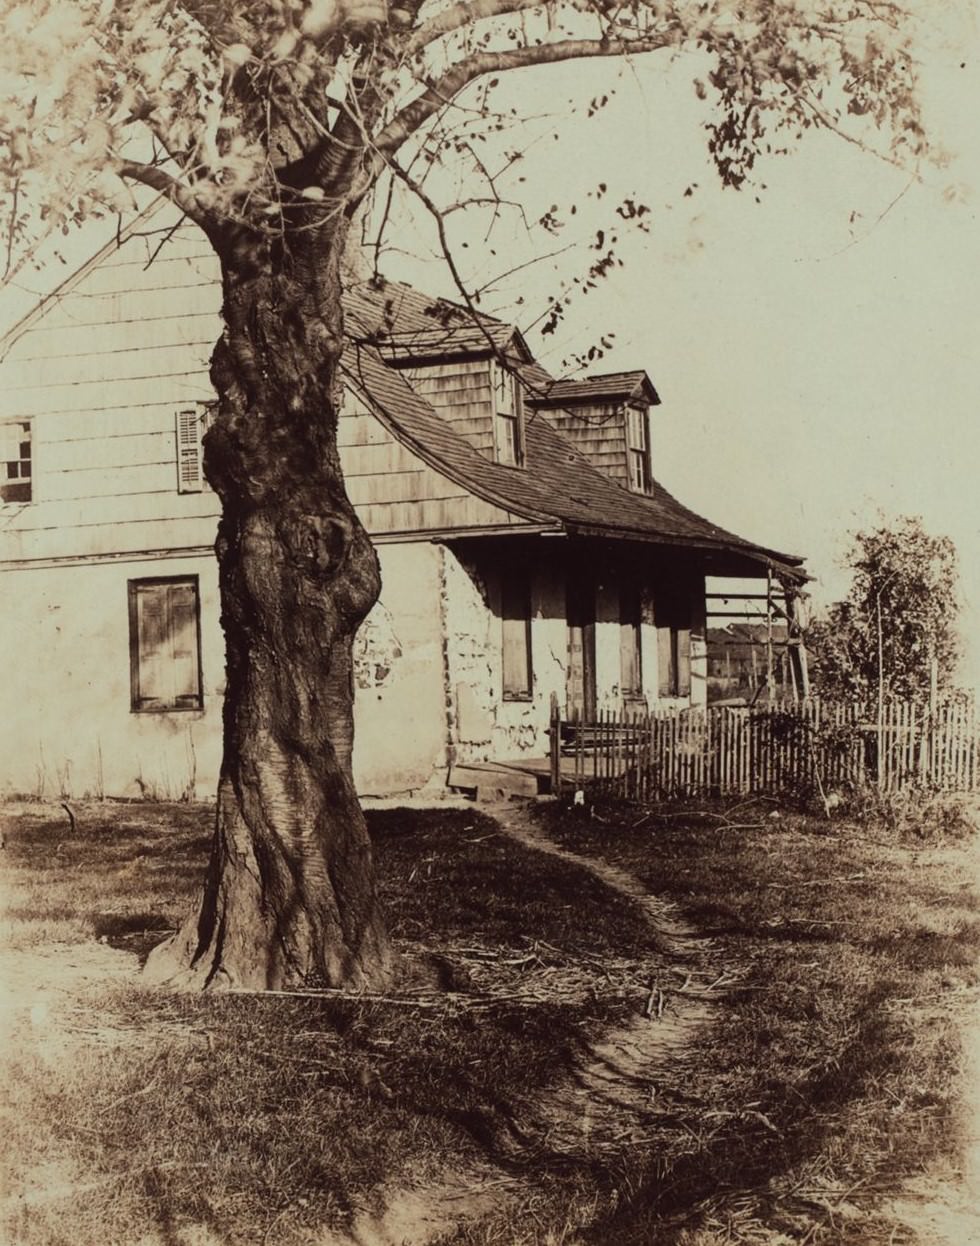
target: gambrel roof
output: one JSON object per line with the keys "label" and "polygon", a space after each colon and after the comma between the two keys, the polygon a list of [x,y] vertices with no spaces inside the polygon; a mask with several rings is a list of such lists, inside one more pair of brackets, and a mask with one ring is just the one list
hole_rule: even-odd
{"label": "gambrel roof", "polygon": [[631,539],[667,546],[699,549],[738,556],[772,565],[776,570],[798,578],[803,575],[801,558],[759,546],[723,529],[685,507],[655,481],[652,496],[632,493],[591,465],[540,413],[529,413],[526,425],[526,463],[522,469],[500,464],[484,456],[453,428],[416,392],[401,373],[387,364],[377,347],[351,343],[342,362],[345,376],[394,434],[426,462],[483,499],[532,521],[569,534]]}

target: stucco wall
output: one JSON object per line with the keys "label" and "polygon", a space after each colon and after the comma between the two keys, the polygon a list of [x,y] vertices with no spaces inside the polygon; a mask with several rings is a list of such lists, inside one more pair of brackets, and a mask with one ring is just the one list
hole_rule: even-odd
{"label": "stucco wall", "polygon": [[446,647],[454,759],[461,762],[511,758],[547,751],[550,699],[553,691],[563,703],[565,692],[566,635],[564,578],[561,570],[539,563],[530,568],[533,698],[509,701],[502,699],[502,663],[501,580],[507,569],[488,559],[475,559],[446,548],[444,566],[444,593],[447,643]]}
{"label": "stucco wall", "polygon": [[379,550],[382,578],[381,597],[355,641],[355,728],[354,775],[360,794],[391,794],[416,789],[431,781],[444,781],[447,763],[447,716],[441,619],[441,548],[425,542],[384,545]]}
{"label": "stucco wall", "polygon": [[[4,575],[4,679],[0,683],[0,794],[82,797],[210,798],[215,790],[221,755],[221,703],[224,686],[224,649],[220,623],[215,559],[201,556],[7,571]],[[446,716],[440,619],[440,554],[433,545],[419,544],[383,547],[380,552],[383,586],[381,599],[358,638],[355,682],[355,778],[361,793],[406,791],[442,775],[446,760]],[[133,714],[130,692],[128,581],[144,577],[198,575],[201,615],[201,664],[204,709]]]}
{"label": "stucco wall", "polygon": [[[213,793],[220,757],[220,730],[224,661],[218,618],[216,563],[208,558],[174,559],[19,570],[4,573],[4,676],[0,698],[0,791],[47,796],[203,797]],[[128,581],[147,577],[198,575],[201,610],[201,663],[204,709],[138,714],[131,712]]]}

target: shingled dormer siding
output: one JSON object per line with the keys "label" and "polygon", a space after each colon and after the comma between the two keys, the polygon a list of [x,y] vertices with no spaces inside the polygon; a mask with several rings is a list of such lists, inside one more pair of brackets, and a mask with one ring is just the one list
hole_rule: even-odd
{"label": "shingled dormer siding", "polygon": [[416,391],[432,405],[454,430],[488,458],[493,460],[495,452],[493,417],[492,365],[490,359],[464,359],[448,360],[399,369]]}
{"label": "shingled dormer siding", "polygon": [[[570,405],[558,408],[543,407],[542,413],[555,428],[596,468],[626,488],[630,488],[628,428],[628,406],[621,401],[603,403]],[[638,407],[647,425],[646,480],[650,481],[648,407]]]}

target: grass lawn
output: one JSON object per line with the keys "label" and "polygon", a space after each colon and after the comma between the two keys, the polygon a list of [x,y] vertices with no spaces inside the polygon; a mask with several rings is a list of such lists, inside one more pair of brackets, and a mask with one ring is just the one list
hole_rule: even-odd
{"label": "grass lawn", "polygon": [[[484,1221],[444,1233],[439,1246],[712,1245],[723,1242],[868,1244],[912,1242],[889,1213],[888,1200],[918,1173],[958,1159],[959,1013],[977,997],[980,905],[966,842],[908,839],[879,827],[798,816],[762,804],[736,809],[540,808],[533,814],[547,835],[576,852],[621,866],[674,905],[707,939],[679,973],[635,903],[578,865],[522,847],[477,810],[374,810],[368,815],[395,949],[436,969],[447,990],[401,987],[387,1000],[278,996],[174,996],[141,988],[131,976],[106,980],[59,1013],[56,993],[39,994],[34,1017],[20,1015],[3,1051],[6,1194],[0,1240],[21,1246],[322,1243],[325,1226],[344,1229],[372,1194],[490,1163],[521,1192]],[[80,805],[75,828],[58,806],[11,808],[5,816],[6,937],[16,967],[42,982],[61,963],[146,951],[182,918],[197,892],[206,859],[211,811],[194,805]],[[701,1042],[637,1087],[643,1124],[617,1147],[556,1154],[538,1128],[538,1107],[567,1078],[591,1041],[643,1012],[651,979],[678,984],[688,971],[701,983],[723,973],[730,986]]]}
{"label": "grass lawn", "polygon": [[693,1143],[684,1154],[660,1155],[657,1165],[634,1164],[628,1196],[584,1236],[586,1241],[623,1246],[650,1242],[821,1241],[865,1246],[914,1240],[890,1217],[889,1201],[911,1179],[946,1163],[954,1173],[965,1142],[958,1106],[962,1022],[980,1000],[980,908],[975,857],[961,840],[889,832],[882,824],[858,825],[787,813],[761,802],[737,808],[590,811],[549,806],[538,814],[545,830],[573,851],[600,857],[629,871],[678,908],[712,943],[705,956],[738,975],[710,1039],[684,1080],[657,1096],[665,1125],[686,1127]]}
{"label": "grass lawn", "polygon": [[[656,963],[656,945],[636,905],[579,869],[520,847],[475,810],[393,811],[370,813],[382,892],[396,948],[431,957],[456,990],[373,1003],[333,997],[173,996],[130,985],[109,986],[67,1025],[81,1055],[66,1061],[25,1040],[7,1045],[4,1133],[10,1198],[1,1240],[37,1244],[136,1243],[149,1228],[168,1245],[181,1224],[206,1225],[220,1242],[311,1242],[322,1225],[345,1225],[372,1188],[512,1150],[522,1136],[518,1122],[527,1102],[564,1074],[590,1037],[624,1008],[625,991],[595,956],[615,952],[620,969]],[[183,917],[200,883],[209,841],[210,809],[190,805],[94,805],[80,806],[74,830],[59,807],[28,809],[6,818],[7,941],[24,956],[68,957],[96,941],[143,954]],[[557,973],[565,987],[548,989]]]}

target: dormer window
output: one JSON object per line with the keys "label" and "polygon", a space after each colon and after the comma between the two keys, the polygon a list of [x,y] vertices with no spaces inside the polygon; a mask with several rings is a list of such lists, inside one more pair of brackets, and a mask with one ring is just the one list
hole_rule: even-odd
{"label": "dormer window", "polygon": [[634,492],[649,493],[651,480],[648,425],[648,409],[644,406],[628,406],[626,423],[629,486]]}
{"label": "dormer window", "polygon": [[494,408],[494,435],[496,459],[501,464],[521,467],[524,462],[523,398],[520,384],[516,376],[495,360],[491,365],[493,376]]}

